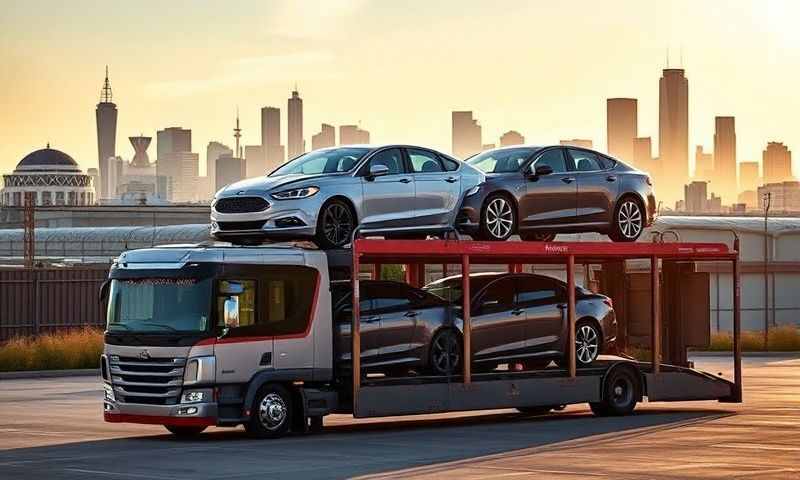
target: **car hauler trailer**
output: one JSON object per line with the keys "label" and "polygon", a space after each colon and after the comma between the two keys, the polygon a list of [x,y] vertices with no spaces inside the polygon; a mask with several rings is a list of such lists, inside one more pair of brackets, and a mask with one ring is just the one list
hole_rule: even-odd
{"label": "car hauler trailer", "polygon": [[[232,426],[243,424],[250,432],[265,437],[321,428],[324,415],[347,412],[356,418],[516,407],[528,411],[588,402],[597,415],[628,414],[644,396],[650,401],[707,400],[742,401],[739,299],[738,245],[685,243],[515,242],[481,242],[457,240],[393,240],[355,239],[350,250],[325,252],[296,244],[252,246],[217,244],[164,247],[123,253],[110,271],[109,324],[101,366],[105,387],[104,417],[106,421],[162,424],[175,434],[196,434],[209,425]],[[575,264],[601,265],[645,258],[651,263],[651,363],[620,356],[605,356],[585,368],[576,369],[575,350],[567,347],[565,368],[473,373],[469,280],[470,264],[504,265],[516,272],[525,264],[565,264],[568,296],[564,311],[567,321],[568,345],[575,345]],[[353,355],[345,369],[335,361],[331,285],[335,281],[352,282],[351,352],[361,352],[360,280],[363,265],[404,264],[408,281],[420,284],[425,264],[460,265],[464,303],[461,307],[463,372],[447,376],[378,377],[364,373],[360,354]],[[663,362],[660,265],[700,262],[731,262],[733,270],[734,381],[693,369],[686,362]],[[153,325],[156,309],[188,324]],[[158,294],[165,294],[170,302],[157,302]]]}

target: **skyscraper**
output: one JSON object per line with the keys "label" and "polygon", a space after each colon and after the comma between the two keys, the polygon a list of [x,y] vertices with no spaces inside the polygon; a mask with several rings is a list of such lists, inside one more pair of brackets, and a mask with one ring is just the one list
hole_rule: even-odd
{"label": "skyscraper", "polygon": [[178,127],[169,127],[157,132],[157,160],[168,153],[181,152],[191,152],[192,146],[191,130]]}
{"label": "skyscraper", "polygon": [[246,175],[246,171],[245,161],[241,158],[233,157],[231,153],[224,153],[217,158],[214,178],[215,182],[215,189],[219,190],[228,185],[243,179]]}
{"label": "skyscraper", "polygon": [[217,160],[224,155],[226,155],[232,158],[234,154],[232,149],[223,143],[215,141],[212,141],[208,143],[206,151],[206,177],[207,187],[206,196],[213,195],[217,182]]}
{"label": "skyscraper", "polygon": [[288,158],[292,159],[305,152],[305,143],[303,135],[303,103],[296,89],[292,91],[292,96],[288,100],[288,131],[287,140]]}
{"label": "skyscraper", "polygon": [[452,154],[458,158],[463,159],[480,152],[482,148],[482,130],[476,119],[473,119],[473,111],[452,111]]}
{"label": "skyscraper", "polygon": [[316,149],[331,147],[336,145],[335,134],[335,129],[332,125],[326,124],[322,124],[320,132],[312,136],[312,150],[318,150]]}
{"label": "skyscraper", "polygon": [[736,152],[735,118],[731,116],[716,116],[715,121],[714,148],[714,177],[712,185],[715,192],[720,195],[725,203],[735,203],[738,197],[738,190]]}
{"label": "skyscraper", "polygon": [[704,152],[704,149],[702,145],[697,145],[695,152],[695,163],[694,178],[709,181],[713,178],[714,174],[713,167],[714,169],[713,154]]}
{"label": "skyscraper", "polygon": [[178,127],[170,127],[157,132],[157,162],[156,167],[159,188],[158,196],[163,199],[174,202],[186,202],[199,200],[200,196],[197,188],[199,173],[199,156],[191,151],[191,130]]}
{"label": "skyscraper", "polygon": [[638,137],[633,139],[633,163],[638,168],[649,173],[652,177],[656,178],[659,176],[656,163],[652,157],[652,142],[651,137]]}
{"label": "skyscraper", "polygon": [[659,157],[661,165],[661,181],[658,187],[659,195],[669,202],[680,199],[683,186],[687,183],[689,169],[688,152],[688,80],[684,75],[684,69],[668,69],[664,69],[659,82]]}
{"label": "skyscraper", "polygon": [[758,187],[762,184],[759,172],[759,162],[739,162],[739,192],[748,191],[756,191]]}
{"label": "skyscraper", "polygon": [[261,110],[261,140],[265,158],[265,170],[270,171],[281,165],[285,162],[284,154],[285,150],[284,146],[280,144],[280,109],[273,107],[263,107]]}
{"label": "skyscraper", "polygon": [[117,110],[116,106],[113,102],[113,97],[108,74],[108,68],[106,65],[106,73],[104,83],[101,92],[100,100],[96,107],[96,121],[98,156],[98,160],[100,179],[100,185],[96,192],[99,198],[107,198],[110,192],[110,188],[108,182],[109,176],[107,159],[116,155],[115,150],[117,115]]}
{"label": "skyscraper", "polygon": [[637,114],[637,99],[633,98],[609,98],[607,101],[607,150],[609,154],[627,162],[635,163],[633,148],[634,139],[638,137]]}
{"label": "skyscraper", "polygon": [[500,147],[504,146],[521,145],[525,143],[524,137],[517,131],[512,130],[503,134],[500,138]]}
{"label": "skyscraper", "polygon": [[792,172],[791,153],[787,146],[780,142],[768,142],[767,146],[762,155],[764,184],[775,183],[794,180]]}
{"label": "skyscraper", "polygon": [[340,145],[365,144],[370,144],[370,135],[368,131],[360,129],[358,125],[342,125],[339,129]]}

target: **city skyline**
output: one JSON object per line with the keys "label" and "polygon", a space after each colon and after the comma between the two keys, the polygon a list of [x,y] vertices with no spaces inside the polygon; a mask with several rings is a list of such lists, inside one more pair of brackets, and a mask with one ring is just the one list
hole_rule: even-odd
{"label": "city skyline", "polygon": [[[74,156],[85,170],[96,166],[96,137],[87,99],[95,99],[105,64],[110,64],[116,104],[122,105],[116,142],[132,134],[152,135],[164,126],[179,125],[192,129],[199,142],[226,139],[235,104],[241,105],[246,144],[258,144],[258,106],[284,104],[295,81],[307,102],[303,117],[306,134],[322,123],[341,125],[357,119],[370,128],[374,142],[416,142],[449,151],[451,110],[474,110],[486,139],[496,139],[511,127],[532,143],[555,143],[564,138],[591,138],[598,149],[606,150],[605,99],[625,96],[638,99],[639,135],[652,137],[653,156],[658,156],[658,91],[652,80],[666,66],[665,51],[670,47],[670,66],[684,66],[691,81],[689,146],[713,147],[714,116],[736,116],[738,158],[758,161],[767,141],[778,141],[796,149],[800,135],[791,118],[800,106],[791,83],[798,75],[799,38],[790,20],[799,8],[791,3],[728,2],[718,5],[675,2],[618,2],[601,6],[582,1],[555,6],[511,2],[502,12],[480,3],[459,3],[466,19],[453,19],[448,13],[454,4],[445,2],[408,9],[367,2],[332,2],[319,10],[280,2],[239,4],[248,14],[245,19],[205,5],[189,10],[167,5],[143,28],[131,28],[133,5],[104,14],[102,23],[86,8],[36,4],[12,6],[2,21],[3,60],[13,74],[0,77],[5,110],[0,116],[0,129],[16,133],[0,146],[0,170],[7,171],[33,147],[49,142]],[[527,28],[519,28],[531,18],[552,18],[554,22],[537,22],[537,38],[555,34],[557,19],[568,19],[577,7],[584,12],[580,33],[543,48],[531,41]],[[237,23],[238,35],[208,44],[194,27],[211,19],[219,26]],[[95,42],[97,32],[82,38],[65,26],[98,22],[105,41]],[[496,39],[476,27],[487,22],[503,24],[508,34]],[[53,29],[49,37],[38,35],[43,21]],[[439,38],[461,38],[455,50]],[[356,41],[361,34],[373,35],[369,45]],[[476,70],[474,58],[493,58]],[[385,29],[392,18],[392,35],[375,33]],[[727,20],[724,26],[713,20],[723,14]],[[390,65],[397,75],[381,75]],[[70,74],[57,76],[52,72],[66,69]],[[176,19],[186,26],[175,32]],[[159,53],[140,56],[139,50]],[[497,76],[499,69],[514,74]],[[428,75],[409,75],[425,69]],[[470,30],[469,38],[456,33]]]}

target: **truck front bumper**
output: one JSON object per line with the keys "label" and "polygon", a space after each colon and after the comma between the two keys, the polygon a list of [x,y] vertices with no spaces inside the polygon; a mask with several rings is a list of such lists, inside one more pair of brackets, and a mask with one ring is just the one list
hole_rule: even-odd
{"label": "truck front bumper", "polygon": [[104,400],[104,418],[105,422],[151,424],[185,426],[211,426],[217,424],[217,403],[197,403],[170,405],[129,404]]}

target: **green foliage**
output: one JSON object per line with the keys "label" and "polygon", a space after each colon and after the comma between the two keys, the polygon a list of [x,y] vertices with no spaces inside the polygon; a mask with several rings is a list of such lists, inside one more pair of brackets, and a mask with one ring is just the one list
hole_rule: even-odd
{"label": "green foliage", "polygon": [[[768,351],[800,351],[800,329],[795,326],[787,325],[770,329],[768,337]],[[743,351],[754,351],[752,352],[764,351],[764,336],[762,331],[744,331],[741,335],[741,343]],[[711,343],[708,350],[715,351],[731,351],[733,347],[732,332],[718,332],[711,335]]]}
{"label": "green foliage", "polygon": [[60,333],[47,334],[36,337],[20,337],[12,339],[0,347],[0,371],[45,370],[97,368],[99,364],[99,358],[103,349],[103,333],[96,329],[87,328]]}
{"label": "green foliage", "polygon": [[405,277],[401,264],[383,264],[381,271],[381,277],[383,280],[404,281]]}

